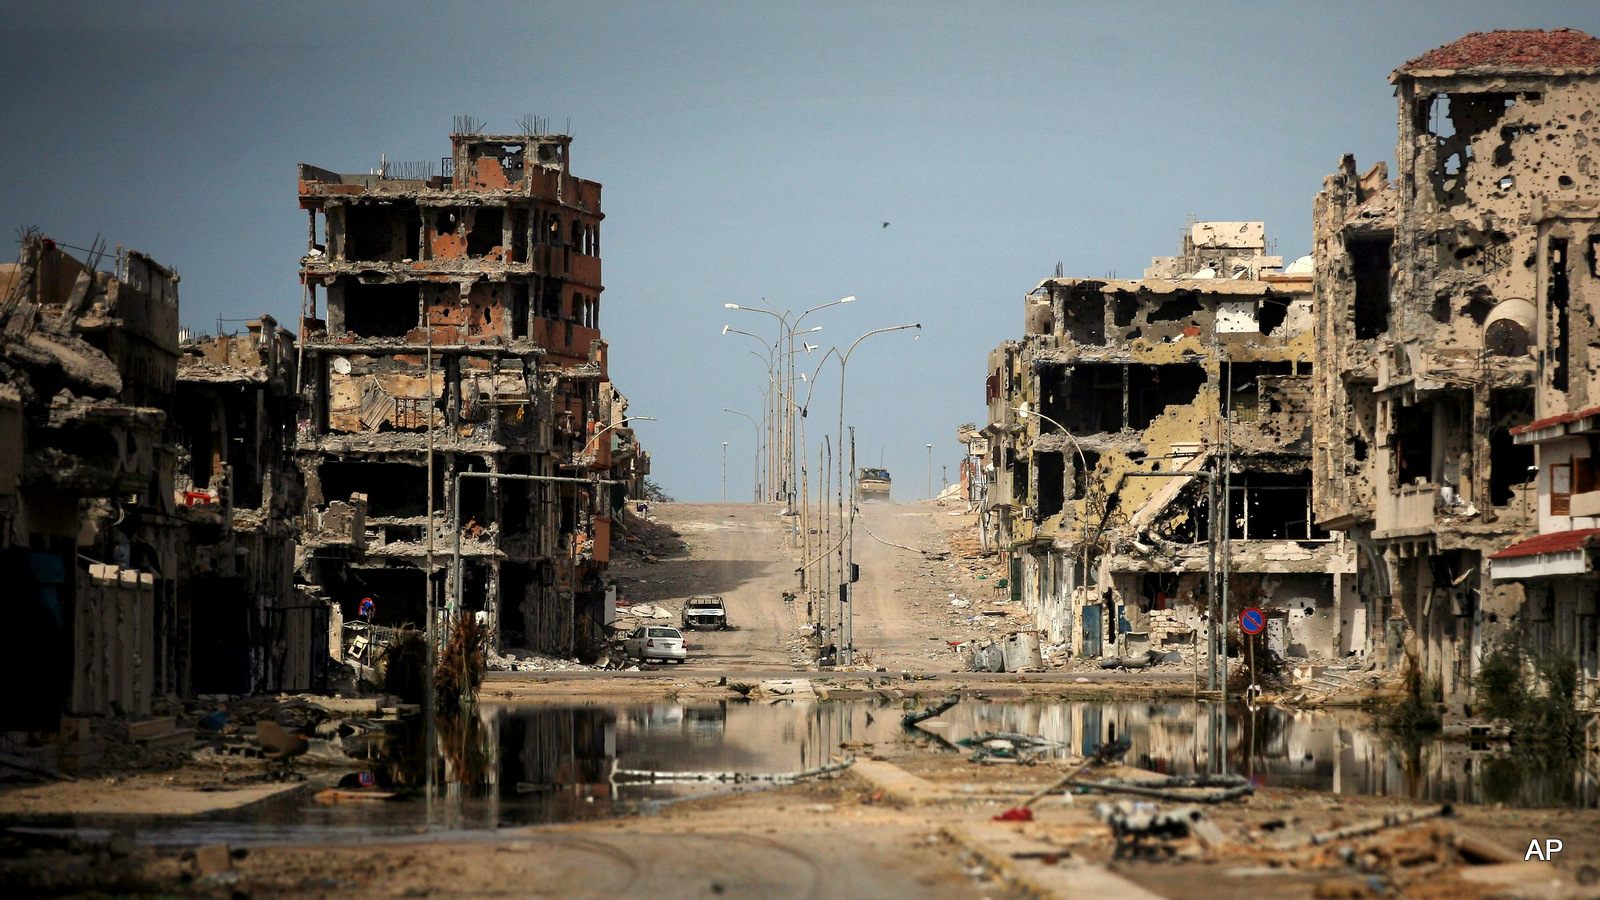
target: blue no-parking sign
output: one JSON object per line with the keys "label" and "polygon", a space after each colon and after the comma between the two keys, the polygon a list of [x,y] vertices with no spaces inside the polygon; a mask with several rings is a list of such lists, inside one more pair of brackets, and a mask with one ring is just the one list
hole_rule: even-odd
{"label": "blue no-parking sign", "polygon": [[1257,635],[1265,629],[1265,617],[1261,609],[1254,607],[1250,607],[1243,610],[1240,614],[1240,621],[1241,629],[1248,635]]}

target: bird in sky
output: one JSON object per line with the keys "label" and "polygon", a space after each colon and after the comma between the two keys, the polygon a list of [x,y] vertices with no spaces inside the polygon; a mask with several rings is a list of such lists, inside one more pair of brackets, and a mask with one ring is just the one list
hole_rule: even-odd
{"label": "bird in sky", "polygon": [[882,223],[882,228],[886,228],[889,227],[890,223],[891,222],[885,221],[883,222]]}

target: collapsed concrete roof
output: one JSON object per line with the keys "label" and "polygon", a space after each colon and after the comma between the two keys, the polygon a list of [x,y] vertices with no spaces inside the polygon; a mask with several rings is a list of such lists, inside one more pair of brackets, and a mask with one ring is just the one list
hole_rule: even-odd
{"label": "collapsed concrete roof", "polygon": [[1475,32],[1416,57],[1395,70],[1390,77],[1391,83],[1402,77],[1440,71],[1537,72],[1555,69],[1583,69],[1600,70],[1600,40],[1577,29],[1562,28],[1551,30],[1500,30],[1488,32]]}

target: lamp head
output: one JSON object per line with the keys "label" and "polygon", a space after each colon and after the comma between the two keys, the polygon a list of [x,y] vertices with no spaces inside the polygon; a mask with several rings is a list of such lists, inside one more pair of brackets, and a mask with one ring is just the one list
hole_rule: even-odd
{"label": "lamp head", "polygon": [[730,303],[725,303],[724,306],[725,308],[730,309],[737,310],[742,308],[738,304]]}
{"label": "lamp head", "polygon": [[838,301],[840,303],[847,303],[855,301],[856,297],[853,295],[847,296]]}
{"label": "lamp head", "polygon": [[1016,407],[1016,411],[1021,419],[1026,420],[1029,414],[1029,402],[1025,401]]}
{"label": "lamp head", "polygon": [[725,325],[724,324],[721,334],[726,335],[729,331],[731,326]]}

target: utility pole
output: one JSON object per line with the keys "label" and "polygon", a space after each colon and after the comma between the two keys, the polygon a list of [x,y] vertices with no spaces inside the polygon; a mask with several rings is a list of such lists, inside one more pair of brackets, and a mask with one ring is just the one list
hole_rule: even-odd
{"label": "utility pole", "polygon": [[728,442],[724,441],[722,445],[721,487],[721,502],[725,505],[727,501],[726,488],[727,460],[727,454]]}

